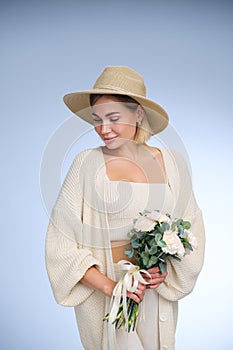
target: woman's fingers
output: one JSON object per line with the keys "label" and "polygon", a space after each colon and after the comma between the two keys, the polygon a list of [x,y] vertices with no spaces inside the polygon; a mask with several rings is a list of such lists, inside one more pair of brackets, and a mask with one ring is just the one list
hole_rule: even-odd
{"label": "woman's fingers", "polygon": [[162,278],[158,278],[150,280],[148,287],[151,289],[157,288],[160,284],[164,282],[165,278],[166,277],[160,277]]}
{"label": "woman's fingers", "polygon": [[129,297],[138,303],[140,303],[143,299],[145,292],[146,289],[156,289],[162,283],[163,283],[166,278],[168,273],[166,272],[163,274],[161,274],[160,269],[157,267],[147,270],[149,271],[151,277],[148,277],[148,276],[144,274],[143,277],[148,284],[146,285],[143,284],[139,282],[136,290],[134,293],[128,292],[127,295]]}
{"label": "woman's fingers", "polygon": [[147,279],[150,281],[151,284],[153,280],[160,279],[158,280],[162,279],[164,280],[167,276],[168,273],[166,272],[163,274],[159,273],[153,274],[151,274],[151,278]]}
{"label": "woman's fingers", "polygon": [[147,288],[154,289],[158,287],[161,283],[163,283],[166,278],[168,273],[166,271],[164,274],[160,274],[162,273],[158,271],[158,268],[154,268],[147,271],[150,272],[151,277],[145,277],[145,279],[148,283]]}
{"label": "woman's fingers", "polygon": [[140,298],[138,294],[136,292],[132,293],[133,292],[129,292],[128,291],[127,296],[132,299],[137,303],[140,303],[141,302],[143,298]]}
{"label": "woman's fingers", "polygon": [[158,288],[161,283],[159,283],[157,284],[150,285],[149,284],[148,289],[154,289]]}
{"label": "woman's fingers", "polygon": [[158,267],[154,267],[147,270],[150,274],[160,273],[160,268]]}
{"label": "woman's fingers", "polygon": [[147,286],[139,282],[137,287],[136,291],[132,293],[133,292],[129,292],[128,291],[127,296],[134,300],[138,303],[140,303],[143,299],[145,293],[146,287]]}

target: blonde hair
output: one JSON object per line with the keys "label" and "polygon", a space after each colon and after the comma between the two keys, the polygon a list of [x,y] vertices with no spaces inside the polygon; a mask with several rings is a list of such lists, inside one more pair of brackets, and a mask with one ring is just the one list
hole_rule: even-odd
{"label": "blonde hair", "polygon": [[147,118],[146,113],[144,110],[145,113],[140,126],[138,124],[134,140],[138,143],[143,144],[147,142],[153,134]]}
{"label": "blonde hair", "polygon": [[[135,100],[129,96],[125,95],[111,94],[105,96],[111,96],[113,97],[120,102],[124,103],[124,105],[128,108],[132,110],[136,110],[139,105],[141,106],[144,112],[144,116],[140,125],[137,125],[137,127],[134,139],[137,143],[143,144],[148,141],[153,134],[147,118],[146,116],[146,112],[142,106]],[[104,95],[100,94],[91,94],[90,97],[90,105],[92,106]]]}

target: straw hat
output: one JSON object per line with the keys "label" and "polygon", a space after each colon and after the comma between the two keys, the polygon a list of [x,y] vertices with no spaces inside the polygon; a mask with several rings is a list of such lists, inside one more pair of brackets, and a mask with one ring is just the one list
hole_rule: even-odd
{"label": "straw hat", "polygon": [[69,93],[64,96],[64,102],[72,112],[87,122],[93,125],[93,120],[91,112],[90,103],[89,99],[91,94],[113,94],[126,95],[131,97],[139,103],[144,109],[153,134],[156,134],[163,130],[168,124],[168,115],[164,109],[158,104],[146,98],[146,88],[142,76],[130,68],[125,66],[107,66],[98,78],[94,85],[93,89],[85,91]]}

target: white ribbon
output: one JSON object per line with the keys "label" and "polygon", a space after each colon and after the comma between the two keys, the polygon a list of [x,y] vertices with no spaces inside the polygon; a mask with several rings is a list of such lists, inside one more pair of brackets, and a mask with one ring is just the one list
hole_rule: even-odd
{"label": "white ribbon", "polygon": [[109,343],[110,349],[115,349],[116,344],[115,339],[115,325],[111,323],[113,323],[117,315],[122,297],[123,307],[123,312],[125,320],[125,329],[128,330],[128,324],[127,301],[127,291],[134,293],[137,289],[139,281],[140,282],[145,285],[149,283],[145,281],[145,280],[141,275],[142,272],[151,278],[151,276],[149,272],[143,269],[140,269],[139,266],[135,265],[130,262],[126,260],[120,260],[117,264],[120,270],[126,272],[120,279],[114,289],[113,292],[110,304],[109,323],[108,331],[109,333]]}

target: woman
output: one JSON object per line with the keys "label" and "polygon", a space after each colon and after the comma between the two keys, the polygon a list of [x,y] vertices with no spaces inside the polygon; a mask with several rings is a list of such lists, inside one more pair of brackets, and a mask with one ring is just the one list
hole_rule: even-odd
{"label": "woman", "polygon": [[[146,98],[146,91],[143,79],[138,73],[128,67],[114,66],[105,68],[92,89],[88,91],[71,93],[64,97],[64,101],[70,110],[86,121],[94,125],[95,130],[103,141],[104,146],[82,152],[75,158],[62,187],[52,213],[48,229],[46,243],[46,264],[52,288],[57,302],[65,306],[74,306],[81,340],[84,348],[90,350],[134,349],[139,350],[174,349],[175,345],[174,337],[177,318],[177,302],[192,291],[203,263],[204,247],[204,230],[201,212],[193,196],[190,177],[186,165],[181,156],[172,151],[152,147],[146,144],[150,137],[162,131],[168,125],[168,115],[158,104]],[[142,305],[135,333],[128,333],[123,330],[116,330],[116,344],[110,337],[109,324],[103,321],[104,316],[109,310],[110,300],[114,289],[123,272],[119,270],[117,262],[126,258],[125,248],[129,246],[128,233],[132,227],[133,221],[144,209],[157,209],[169,213],[174,217],[184,218],[192,222],[192,230],[198,241],[198,248],[180,262],[169,260],[166,274],[161,274],[157,267],[149,269],[150,277],[144,275],[147,285],[139,283],[135,292],[127,292],[127,296]]]}

